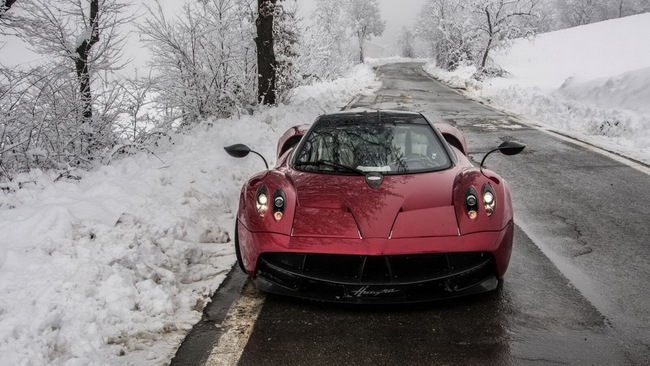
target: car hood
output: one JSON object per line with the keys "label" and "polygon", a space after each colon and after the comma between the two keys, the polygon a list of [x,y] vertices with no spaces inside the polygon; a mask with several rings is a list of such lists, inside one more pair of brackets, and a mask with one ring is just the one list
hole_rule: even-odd
{"label": "car hood", "polygon": [[343,176],[295,172],[290,176],[297,193],[296,211],[291,235],[300,236],[351,238],[399,238],[458,235],[458,226],[452,200],[452,194],[455,175],[455,168],[446,171],[394,176],[388,175],[383,177],[383,182],[377,189],[372,189],[366,182],[366,176]]}

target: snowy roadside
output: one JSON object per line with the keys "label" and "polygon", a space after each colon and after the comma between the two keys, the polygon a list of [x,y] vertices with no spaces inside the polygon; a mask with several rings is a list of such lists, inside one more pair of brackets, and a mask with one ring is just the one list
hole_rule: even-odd
{"label": "snowy roadside", "polygon": [[503,77],[487,78],[479,82],[471,77],[477,69],[470,67],[460,67],[452,73],[436,68],[434,63],[425,64],[425,71],[453,87],[461,89],[466,96],[483,102],[514,115],[524,122],[568,135],[650,165],[650,44],[645,39],[650,31],[650,13],[641,14],[538,35],[535,39],[520,39],[515,41],[510,49],[493,53],[495,63],[510,73]]}
{"label": "snowy roadside", "polygon": [[362,64],[346,78],[297,89],[289,105],[263,109],[252,116],[215,121],[196,128],[192,134],[172,136],[173,144],[157,148],[155,155],[142,153],[124,158],[90,172],[78,172],[81,181],[62,179],[55,183],[52,174],[36,171],[22,175],[15,184],[2,186],[0,199],[0,365],[100,365],[115,364],[152,365],[167,364],[185,335],[200,318],[203,307],[222,282],[235,260],[230,238],[240,187],[249,176],[264,167],[258,158],[235,160],[225,154],[223,146],[239,142],[246,143],[273,161],[276,139],[288,128],[296,124],[311,123],[319,114],[338,110],[358,94],[371,92],[379,86],[370,67]]}
{"label": "snowy roadside", "polygon": [[[458,89],[469,98],[480,101],[517,117],[523,122],[557,132],[639,161],[650,165],[650,115],[619,107],[606,107],[586,101],[571,98],[567,95],[568,83],[563,88],[552,91],[521,85],[506,79],[488,79],[481,81],[471,78],[476,69],[469,67],[460,68],[453,72],[448,72],[436,67],[434,63],[429,63],[424,66],[426,72],[450,86]],[[591,83],[571,86],[575,93],[586,94]],[[631,79],[645,78],[650,81],[650,69]],[[623,100],[633,100],[634,91],[629,89],[630,97],[616,95]],[[613,82],[609,79],[600,82],[604,85]]]}

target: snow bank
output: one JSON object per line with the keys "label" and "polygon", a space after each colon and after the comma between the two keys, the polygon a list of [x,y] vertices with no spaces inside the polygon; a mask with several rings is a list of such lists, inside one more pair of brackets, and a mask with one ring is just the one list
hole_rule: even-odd
{"label": "snow bank", "polygon": [[496,107],[518,115],[522,120],[571,135],[610,150],[650,164],[650,44],[646,39],[650,31],[650,13],[649,13],[543,34],[532,40],[517,40],[507,52],[494,54],[495,63],[507,71],[509,76],[479,81],[471,78],[476,69],[464,67],[452,72],[443,72],[430,62],[424,68],[434,76],[464,90],[467,95],[483,100]]}
{"label": "snow bank", "polygon": [[531,39],[520,39],[514,42],[511,48],[493,55],[494,62],[509,72],[519,83],[542,87],[558,88],[567,78],[592,79],[617,76],[625,72],[650,67],[650,45],[646,38],[650,31],[650,13],[638,15],[601,22],[543,34]]}
{"label": "snow bank", "polygon": [[231,238],[240,187],[248,176],[264,168],[261,160],[254,157],[236,161],[223,151],[223,146],[239,142],[246,143],[272,160],[277,138],[292,125],[312,122],[317,115],[339,109],[354,96],[378,86],[369,66],[360,66],[347,78],[328,83],[298,88],[290,105],[263,109],[252,116],[212,121],[196,128],[192,135],[171,136],[172,146],[124,158],[90,172],[77,172],[80,181],[66,177],[53,182],[57,177],[38,171],[22,175],[17,182],[1,187],[0,206],[0,365],[60,365],[119,364],[150,365],[167,364],[187,332],[200,318],[202,309],[223,280],[235,260]]}
{"label": "snow bank", "polygon": [[568,78],[560,88],[561,94],[567,96],[569,99],[588,102],[602,107],[616,109],[626,109],[635,112],[650,115],[650,60],[647,68],[626,72],[616,76],[589,80],[576,77]]}

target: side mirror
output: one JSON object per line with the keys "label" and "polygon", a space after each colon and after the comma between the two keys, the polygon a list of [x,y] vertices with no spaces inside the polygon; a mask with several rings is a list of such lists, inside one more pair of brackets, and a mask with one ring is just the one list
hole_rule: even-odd
{"label": "side mirror", "polygon": [[225,151],[231,156],[237,158],[242,158],[247,156],[251,151],[251,149],[247,146],[243,144],[235,144],[230,146],[224,147]]}
{"label": "side mirror", "polygon": [[510,156],[518,154],[524,150],[526,146],[526,145],[520,143],[515,141],[505,141],[497,148],[499,151],[505,155]]}
{"label": "side mirror", "polygon": [[496,148],[490,151],[485,155],[480,164],[480,168],[483,168],[486,159],[492,152],[499,151],[505,155],[510,156],[518,154],[525,149],[526,145],[515,141],[505,141]]}
{"label": "side mirror", "polygon": [[268,163],[264,157],[256,151],[252,150],[247,146],[243,144],[235,144],[223,148],[231,156],[237,158],[242,158],[246,157],[249,153],[253,153],[259,156],[263,160],[267,170],[269,169]]}

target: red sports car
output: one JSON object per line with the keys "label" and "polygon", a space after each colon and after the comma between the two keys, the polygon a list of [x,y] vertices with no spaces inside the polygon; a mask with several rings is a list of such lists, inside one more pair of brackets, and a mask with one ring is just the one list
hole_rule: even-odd
{"label": "red sports car", "polygon": [[[236,224],[235,247],[239,265],[262,291],[326,301],[362,303],[415,302],[477,293],[496,289],[508,267],[513,241],[513,212],[508,184],[496,174],[482,167],[475,167],[468,159],[465,139],[457,129],[447,124],[431,124],[422,114],[402,111],[362,111],[321,115],[311,126],[303,125],[291,128],[279,139],[276,167],[254,175],[242,188]],[[513,156],[523,150],[524,145],[508,141],[494,149]],[[242,157],[253,151],[240,143],[225,148],[231,156]]]}

